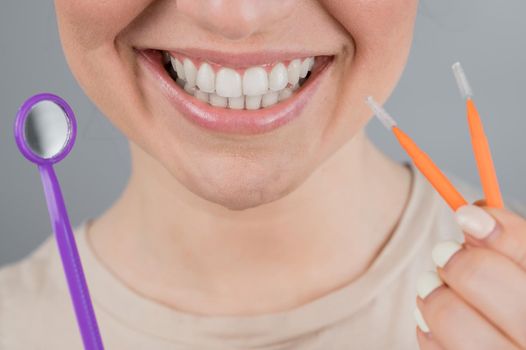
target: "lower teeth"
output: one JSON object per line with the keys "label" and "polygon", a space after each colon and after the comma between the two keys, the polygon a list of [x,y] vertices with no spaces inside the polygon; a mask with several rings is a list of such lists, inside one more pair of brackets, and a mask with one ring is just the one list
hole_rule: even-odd
{"label": "lower teeth", "polygon": [[168,63],[164,66],[171,78],[190,95],[194,96],[201,101],[213,106],[218,107],[234,109],[245,109],[252,110],[269,107],[286,99],[290,98],[295,91],[300,88],[311,75],[310,70],[304,78],[300,78],[298,82],[295,86],[291,86],[289,82],[286,88],[278,92],[269,91],[267,94],[260,96],[247,96],[243,95],[235,98],[227,98],[219,96],[213,93],[201,92],[197,86],[189,86],[184,79],[180,79],[170,63]]}

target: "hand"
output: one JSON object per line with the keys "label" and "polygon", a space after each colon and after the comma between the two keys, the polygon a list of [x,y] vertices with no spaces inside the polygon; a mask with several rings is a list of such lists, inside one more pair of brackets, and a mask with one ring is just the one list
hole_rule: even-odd
{"label": "hand", "polygon": [[428,272],[419,278],[416,316],[419,327],[417,331],[418,341],[422,350],[439,349],[486,350],[526,349],[526,220],[506,209],[494,209],[472,205],[467,205],[456,211],[456,218],[465,233],[465,241],[463,245],[450,241],[439,243],[433,250],[432,254],[438,273]]}

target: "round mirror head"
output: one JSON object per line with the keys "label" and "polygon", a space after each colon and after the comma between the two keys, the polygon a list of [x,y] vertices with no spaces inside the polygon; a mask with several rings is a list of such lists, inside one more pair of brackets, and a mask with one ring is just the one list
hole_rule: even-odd
{"label": "round mirror head", "polygon": [[49,101],[41,101],[34,105],[29,112],[24,124],[24,138],[27,145],[31,150],[36,155],[44,159],[49,159],[59,154],[64,149],[68,142],[71,133],[68,119],[63,110],[53,102]]}
{"label": "round mirror head", "polygon": [[41,164],[48,163],[55,163],[61,160],[68,154],[72,147],[74,142],[76,130],[76,123],[72,110],[66,102],[57,96],[49,94],[39,94],[27,100],[20,109],[15,124],[15,138],[20,149],[23,155],[33,162]]}

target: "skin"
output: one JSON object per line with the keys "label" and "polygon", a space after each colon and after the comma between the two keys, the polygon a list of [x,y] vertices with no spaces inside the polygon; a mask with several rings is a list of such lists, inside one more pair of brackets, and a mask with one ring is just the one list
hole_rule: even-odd
{"label": "skin", "polygon": [[487,212],[494,217],[497,222],[496,228],[485,239],[477,239],[465,231],[465,242],[462,249],[455,253],[443,268],[437,270],[445,284],[432,292],[424,299],[417,298],[417,304],[430,329],[430,333],[416,332],[421,349],[429,350],[434,349],[526,349],[526,221],[509,210],[484,207]]}
{"label": "skin", "polygon": [[[409,195],[410,175],[407,169],[390,160],[372,146],[362,130],[372,115],[363,101],[370,94],[379,102],[385,101],[396,85],[405,65],[411,44],[418,0],[361,1],[311,0],[191,0],[169,1],[134,0],[130,1],[56,0],[55,5],[64,52],[73,73],[85,92],[130,141],[132,172],[125,190],[117,201],[89,226],[88,237],[96,256],[128,287],[145,296],[179,310],[205,315],[248,315],[286,310],[305,303],[353,281],[365,271],[389,238],[403,211]],[[163,49],[192,47],[230,52],[256,52],[260,50],[302,50],[309,53],[336,55],[331,70],[300,117],[284,127],[258,136],[242,137],[208,132],[189,123],[166,100],[138,62],[133,47]],[[457,319],[450,317],[451,328],[436,333],[438,337],[459,337],[478,328],[476,321],[457,324]],[[431,309],[423,312],[434,334],[438,321],[432,321],[433,315],[445,315]],[[429,349],[436,338],[425,337]],[[463,269],[474,269],[467,260]],[[478,283],[492,284],[489,278]],[[458,308],[467,304],[458,299]],[[498,332],[490,324],[487,331]],[[502,298],[494,294],[494,303]]]}
{"label": "skin", "polygon": [[[253,314],[288,309],[304,303],[352,281],[366,269],[390,235],[402,212],[408,196],[410,175],[407,170],[379,153],[364,136],[363,127],[372,115],[364,102],[366,94],[372,94],[381,102],[392,91],[403,69],[410,48],[417,2],[404,0],[375,2],[259,1],[213,1],[151,1],[80,1],[56,0],[56,10],[63,48],[72,71],[86,93],[131,142],[132,172],[127,188],[117,202],[91,225],[88,236],[99,259],[131,288],[144,295],[178,309],[199,314]],[[168,49],[187,46],[237,52],[256,52],[264,49],[301,51],[335,55],[333,67],[301,117],[284,127],[263,135],[244,137],[207,132],[186,122],[165,98],[138,63],[133,47]]]}

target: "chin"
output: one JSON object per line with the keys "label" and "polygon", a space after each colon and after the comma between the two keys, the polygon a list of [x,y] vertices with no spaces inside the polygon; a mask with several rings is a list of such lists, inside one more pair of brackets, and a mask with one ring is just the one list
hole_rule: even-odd
{"label": "chin", "polygon": [[259,170],[255,170],[250,166],[246,164],[241,164],[237,167],[234,167],[230,164],[222,167],[218,170],[208,172],[209,175],[204,177],[194,176],[185,177],[180,183],[190,191],[202,199],[219,205],[230,210],[237,211],[253,208],[276,201],[286,196],[300,186],[304,182],[305,178],[297,174],[292,174],[278,171],[272,172],[267,172]]}

